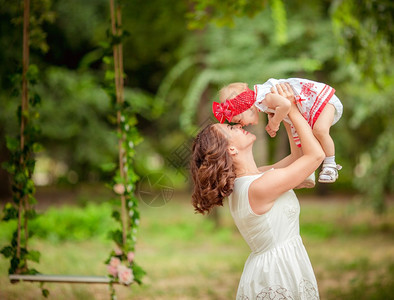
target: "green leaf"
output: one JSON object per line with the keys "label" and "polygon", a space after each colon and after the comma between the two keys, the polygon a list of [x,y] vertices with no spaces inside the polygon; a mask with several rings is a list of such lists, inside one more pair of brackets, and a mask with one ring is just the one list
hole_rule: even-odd
{"label": "green leaf", "polygon": [[109,70],[107,70],[105,74],[105,80],[112,80],[110,81],[114,80],[115,76],[115,73],[113,71]]}
{"label": "green leaf", "polygon": [[30,103],[33,107],[41,103],[41,98],[39,94],[37,93],[33,93],[30,98],[29,101]]}
{"label": "green leaf", "polygon": [[108,200],[109,203],[114,206],[120,207],[121,205],[120,200],[117,198],[112,198]]}
{"label": "green leaf", "polygon": [[14,177],[14,180],[16,184],[25,183],[27,179],[27,177],[24,171],[20,171],[16,172],[16,173]]}
{"label": "green leaf", "polygon": [[42,289],[42,294],[46,299],[49,295],[49,290],[47,289]]}
{"label": "green leaf", "polygon": [[[30,191],[32,193],[34,193],[35,189],[35,187],[34,183],[32,179],[27,179],[26,184],[26,189],[28,189],[30,195]],[[33,171],[34,169],[34,168],[33,166],[33,170],[30,171]],[[35,164],[34,160],[33,163]]]}
{"label": "green leaf", "polygon": [[37,212],[33,209],[29,209],[31,210],[26,210],[25,213],[25,218],[29,219],[33,219],[37,217]]}
{"label": "green leaf", "polygon": [[34,250],[30,250],[25,257],[26,257],[26,259],[33,261],[38,263],[40,259],[40,255],[41,255],[39,251]]}
{"label": "green leaf", "polygon": [[11,203],[7,203],[4,208],[3,211],[4,215],[2,219],[2,220],[7,221],[18,218],[18,211]]}
{"label": "green leaf", "polygon": [[113,58],[108,56],[104,56],[103,59],[103,61],[104,63],[109,65],[113,62]]}
{"label": "green leaf", "polygon": [[10,150],[12,152],[18,149],[19,149],[20,145],[18,140],[14,138],[7,136],[6,137],[6,145],[9,151]]}
{"label": "green leaf", "polygon": [[120,245],[123,245],[122,231],[120,230],[115,230],[110,232],[110,236],[115,242],[116,243]]}
{"label": "green leaf", "polygon": [[[30,205],[34,205],[38,203],[37,202],[36,198],[32,195],[28,195],[28,200]],[[34,217],[36,217],[35,215]]]}
{"label": "green leaf", "polygon": [[3,162],[1,165],[3,169],[7,171],[8,173],[13,174],[14,174],[15,170],[15,166],[10,162]]}
{"label": "green leaf", "polygon": [[[21,112],[23,117],[27,119],[28,121],[30,116],[29,114],[29,110],[27,109],[22,111]],[[27,133],[25,130],[25,135]]]}
{"label": "green leaf", "polygon": [[142,284],[142,279],[145,274],[146,276],[146,272],[139,266],[135,263],[133,263],[132,268],[134,276],[134,280],[139,284]]}
{"label": "green leaf", "polygon": [[11,81],[13,85],[18,87],[18,91],[19,89],[19,88],[22,82],[22,74],[20,73],[16,73],[10,76],[10,81]]}
{"label": "green leaf", "polygon": [[15,251],[15,249],[13,247],[9,246],[5,246],[0,252],[1,253],[7,258],[8,258],[14,255]]}
{"label": "green leaf", "polygon": [[30,268],[27,273],[28,274],[35,275],[36,274],[40,274],[40,272],[39,272],[35,269],[34,268]]}
{"label": "green leaf", "polygon": [[33,149],[32,149],[34,153],[39,153],[37,152],[43,151],[44,148],[43,148],[42,144],[38,143],[34,143],[33,145]]}
{"label": "green leaf", "polygon": [[17,269],[19,265],[20,261],[19,259],[14,256],[15,257],[12,257],[11,261],[11,265],[9,271],[12,275],[13,272],[14,274]]}
{"label": "green leaf", "polygon": [[38,65],[32,64],[31,63],[26,74],[26,77],[29,82],[34,84],[35,83],[37,82],[38,78],[39,70],[37,66]]}
{"label": "green leaf", "polygon": [[112,213],[112,217],[117,221],[120,221],[120,213],[117,211],[113,211]]}
{"label": "green leaf", "polygon": [[105,172],[110,172],[114,171],[114,169],[118,166],[115,163],[111,162],[109,163],[105,163],[100,165],[101,170]]}

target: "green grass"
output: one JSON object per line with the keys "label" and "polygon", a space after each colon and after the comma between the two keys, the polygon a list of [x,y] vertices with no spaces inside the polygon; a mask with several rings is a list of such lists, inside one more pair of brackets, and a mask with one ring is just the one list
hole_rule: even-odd
{"label": "green grass", "polygon": [[[194,214],[187,195],[176,195],[173,200],[163,207],[153,208],[141,203],[141,228],[138,234],[136,260],[147,272],[143,286],[134,285],[130,287],[116,286],[118,299],[234,299],[244,262],[249,254],[249,249],[235,227],[226,205],[219,209],[221,226],[217,229],[212,219]],[[367,207],[355,206],[354,201],[340,201],[333,198],[312,202],[309,196],[300,196],[301,206],[301,234],[313,265],[319,285],[321,299],[390,299],[394,293],[394,208],[392,203],[386,216],[375,216]],[[31,247],[40,251],[42,255],[40,265],[30,264],[43,273],[53,274],[106,275],[106,269],[103,263],[113,245],[106,237],[106,233],[114,224],[110,217],[110,208],[106,203],[95,204],[85,202],[83,206],[64,206],[48,209],[32,226],[37,235],[31,240]],[[44,284],[50,291],[50,299],[110,299],[107,285],[60,284]],[[0,299],[41,299],[39,285],[30,283],[10,284],[7,277],[8,262],[0,255]],[[14,224],[0,223],[0,247],[6,244]]]}

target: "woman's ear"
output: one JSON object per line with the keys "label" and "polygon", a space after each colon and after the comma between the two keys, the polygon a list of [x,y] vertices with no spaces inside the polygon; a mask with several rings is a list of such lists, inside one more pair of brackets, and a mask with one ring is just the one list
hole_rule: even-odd
{"label": "woman's ear", "polygon": [[236,155],[238,154],[238,150],[233,146],[229,146],[228,149],[228,150],[231,156],[232,155]]}

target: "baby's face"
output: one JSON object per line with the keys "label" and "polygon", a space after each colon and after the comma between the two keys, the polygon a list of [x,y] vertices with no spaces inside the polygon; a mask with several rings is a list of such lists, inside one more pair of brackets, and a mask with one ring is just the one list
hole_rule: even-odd
{"label": "baby's face", "polygon": [[[258,123],[258,112],[256,107],[253,104],[252,107],[240,114],[232,118],[231,122],[240,124],[242,127],[250,125],[254,125]],[[231,99],[244,92],[248,89],[248,83],[237,82],[228,85],[221,93],[220,98],[221,102],[223,102],[227,99]]]}
{"label": "baby's face", "polygon": [[253,105],[252,107],[240,114],[233,117],[231,121],[233,123],[237,123],[241,125],[242,127],[250,125],[254,125],[258,124],[258,112],[257,108]]}

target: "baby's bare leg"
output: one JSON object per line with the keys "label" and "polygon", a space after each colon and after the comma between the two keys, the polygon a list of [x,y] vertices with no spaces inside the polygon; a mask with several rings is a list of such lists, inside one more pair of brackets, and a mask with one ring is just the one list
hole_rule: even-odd
{"label": "baby's bare leg", "polygon": [[334,156],[335,154],[335,147],[334,142],[329,133],[334,117],[335,111],[335,107],[328,103],[324,108],[313,127],[313,133],[320,143],[327,157]]}

